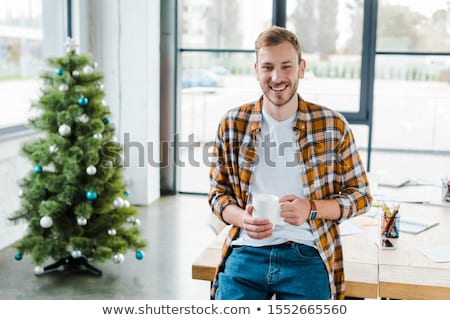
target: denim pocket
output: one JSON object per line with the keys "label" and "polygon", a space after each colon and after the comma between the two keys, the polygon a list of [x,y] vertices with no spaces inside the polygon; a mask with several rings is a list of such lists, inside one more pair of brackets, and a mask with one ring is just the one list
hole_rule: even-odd
{"label": "denim pocket", "polygon": [[304,259],[321,259],[318,250],[313,247],[301,244],[297,244],[294,248],[295,251],[299,258]]}

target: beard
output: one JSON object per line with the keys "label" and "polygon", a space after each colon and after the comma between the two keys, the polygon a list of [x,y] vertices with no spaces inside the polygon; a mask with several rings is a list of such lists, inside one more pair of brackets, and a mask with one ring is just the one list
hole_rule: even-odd
{"label": "beard", "polygon": [[[298,81],[291,85],[288,83],[282,83],[278,84],[270,83],[263,85],[261,83],[261,88],[263,92],[265,98],[266,98],[275,106],[281,107],[287,104],[297,93],[298,85]],[[287,90],[280,94],[274,93],[273,87],[287,87],[283,90]]]}

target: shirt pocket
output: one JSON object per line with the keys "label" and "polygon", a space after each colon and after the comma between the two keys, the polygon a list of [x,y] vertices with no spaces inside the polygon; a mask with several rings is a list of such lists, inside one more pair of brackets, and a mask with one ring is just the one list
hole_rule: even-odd
{"label": "shirt pocket", "polygon": [[314,134],[312,137],[302,149],[302,154],[307,171],[307,172],[314,171],[316,176],[323,177],[335,173],[335,168],[338,160],[338,156],[337,152],[339,143],[336,132],[332,130],[327,131]]}

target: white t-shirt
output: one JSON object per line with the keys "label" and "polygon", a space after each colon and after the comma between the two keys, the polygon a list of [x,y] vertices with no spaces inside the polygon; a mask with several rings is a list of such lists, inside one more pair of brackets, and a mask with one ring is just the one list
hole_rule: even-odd
{"label": "white t-shirt", "polygon": [[[295,120],[295,115],[288,119],[280,122],[272,118],[263,110],[263,119],[261,131],[257,143],[257,161],[250,186],[250,204],[251,202],[251,195],[260,193],[273,194],[281,197],[290,194],[294,194],[300,197],[304,197],[302,181],[300,168],[296,160],[296,156],[298,144],[295,140],[295,133],[293,129],[293,125]],[[272,236],[268,238],[258,240],[250,238],[242,229],[238,238],[233,241],[233,245],[264,246],[278,244],[288,241],[292,241],[312,246],[314,246],[313,237],[309,224],[306,222],[298,227],[284,222],[275,225]]]}

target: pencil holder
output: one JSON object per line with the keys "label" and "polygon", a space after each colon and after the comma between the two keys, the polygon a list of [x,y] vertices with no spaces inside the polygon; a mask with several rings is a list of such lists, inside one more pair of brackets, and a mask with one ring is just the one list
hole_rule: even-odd
{"label": "pencil holder", "polygon": [[398,238],[400,229],[399,226],[400,224],[399,205],[390,207],[383,205],[383,211],[381,219],[381,236],[387,238]]}

